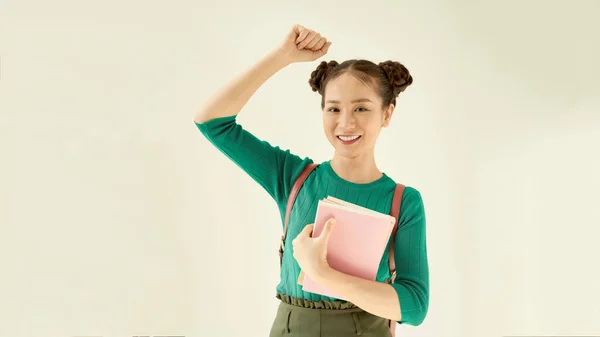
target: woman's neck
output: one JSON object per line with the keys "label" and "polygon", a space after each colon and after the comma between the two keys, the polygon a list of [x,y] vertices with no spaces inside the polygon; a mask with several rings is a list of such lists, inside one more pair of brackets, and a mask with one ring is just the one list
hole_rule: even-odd
{"label": "woman's neck", "polygon": [[383,173],[378,169],[373,156],[366,157],[364,156],[353,157],[353,158],[341,156],[336,154],[333,158],[330,163],[333,170],[337,175],[343,179],[354,183],[363,184],[374,182],[382,177]]}

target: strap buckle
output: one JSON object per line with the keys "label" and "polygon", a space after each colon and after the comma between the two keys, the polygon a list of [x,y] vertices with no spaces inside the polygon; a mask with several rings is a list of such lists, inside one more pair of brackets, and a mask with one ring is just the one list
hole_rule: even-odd
{"label": "strap buckle", "polygon": [[394,283],[394,281],[396,277],[396,272],[395,270],[391,270],[390,273],[390,277],[388,278],[386,283],[390,284]]}

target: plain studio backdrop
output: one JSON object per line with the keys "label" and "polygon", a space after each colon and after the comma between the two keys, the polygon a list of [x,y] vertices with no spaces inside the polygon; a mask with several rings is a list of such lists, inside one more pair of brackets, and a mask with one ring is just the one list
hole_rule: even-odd
{"label": "plain studio backdrop", "polygon": [[[279,271],[277,249],[282,227],[275,203],[255,182],[205,140],[193,123],[193,116],[209,95],[281,42],[293,24],[299,23],[322,33],[334,43],[325,59],[367,58],[377,62],[392,59],[405,63],[415,81],[400,97],[392,125],[383,132],[376,151],[378,166],[390,176],[421,191],[426,205],[432,300],[426,321],[420,327],[398,326],[398,336],[545,336],[600,335],[600,228],[600,30],[598,1],[344,1],[230,1],[214,3],[187,1],[156,2],[124,0],[95,2],[57,1],[0,2],[0,226],[0,337],[130,336],[267,336],[276,311],[275,289]],[[319,61],[287,67],[265,84],[244,108],[238,121],[261,139],[319,162],[330,158],[332,150],[321,129],[320,97],[309,89],[308,78]]]}

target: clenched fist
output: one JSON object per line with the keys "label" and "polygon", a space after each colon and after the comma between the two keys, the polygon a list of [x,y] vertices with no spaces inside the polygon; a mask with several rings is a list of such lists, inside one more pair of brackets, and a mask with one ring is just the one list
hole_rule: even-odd
{"label": "clenched fist", "polygon": [[296,24],[292,28],[288,33],[283,43],[279,46],[277,50],[286,63],[309,62],[314,61],[323,56],[328,52],[331,42],[329,41],[319,33],[315,31]]}

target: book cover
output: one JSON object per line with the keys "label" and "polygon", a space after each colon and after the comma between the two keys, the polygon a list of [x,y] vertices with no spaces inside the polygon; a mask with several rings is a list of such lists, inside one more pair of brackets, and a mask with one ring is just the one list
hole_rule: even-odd
{"label": "book cover", "polygon": [[[329,197],[319,201],[312,236],[317,238],[321,233],[326,222],[331,218],[336,218],[336,225],[331,232],[327,250],[327,261],[331,268],[338,271],[368,280],[375,280],[380,263],[390,237],[395,221],[392,216],[378,212],[333,197]],[[298,282],[305,291],[344,300],[340,295],[314,281],[307,275],[301,272]]]}

